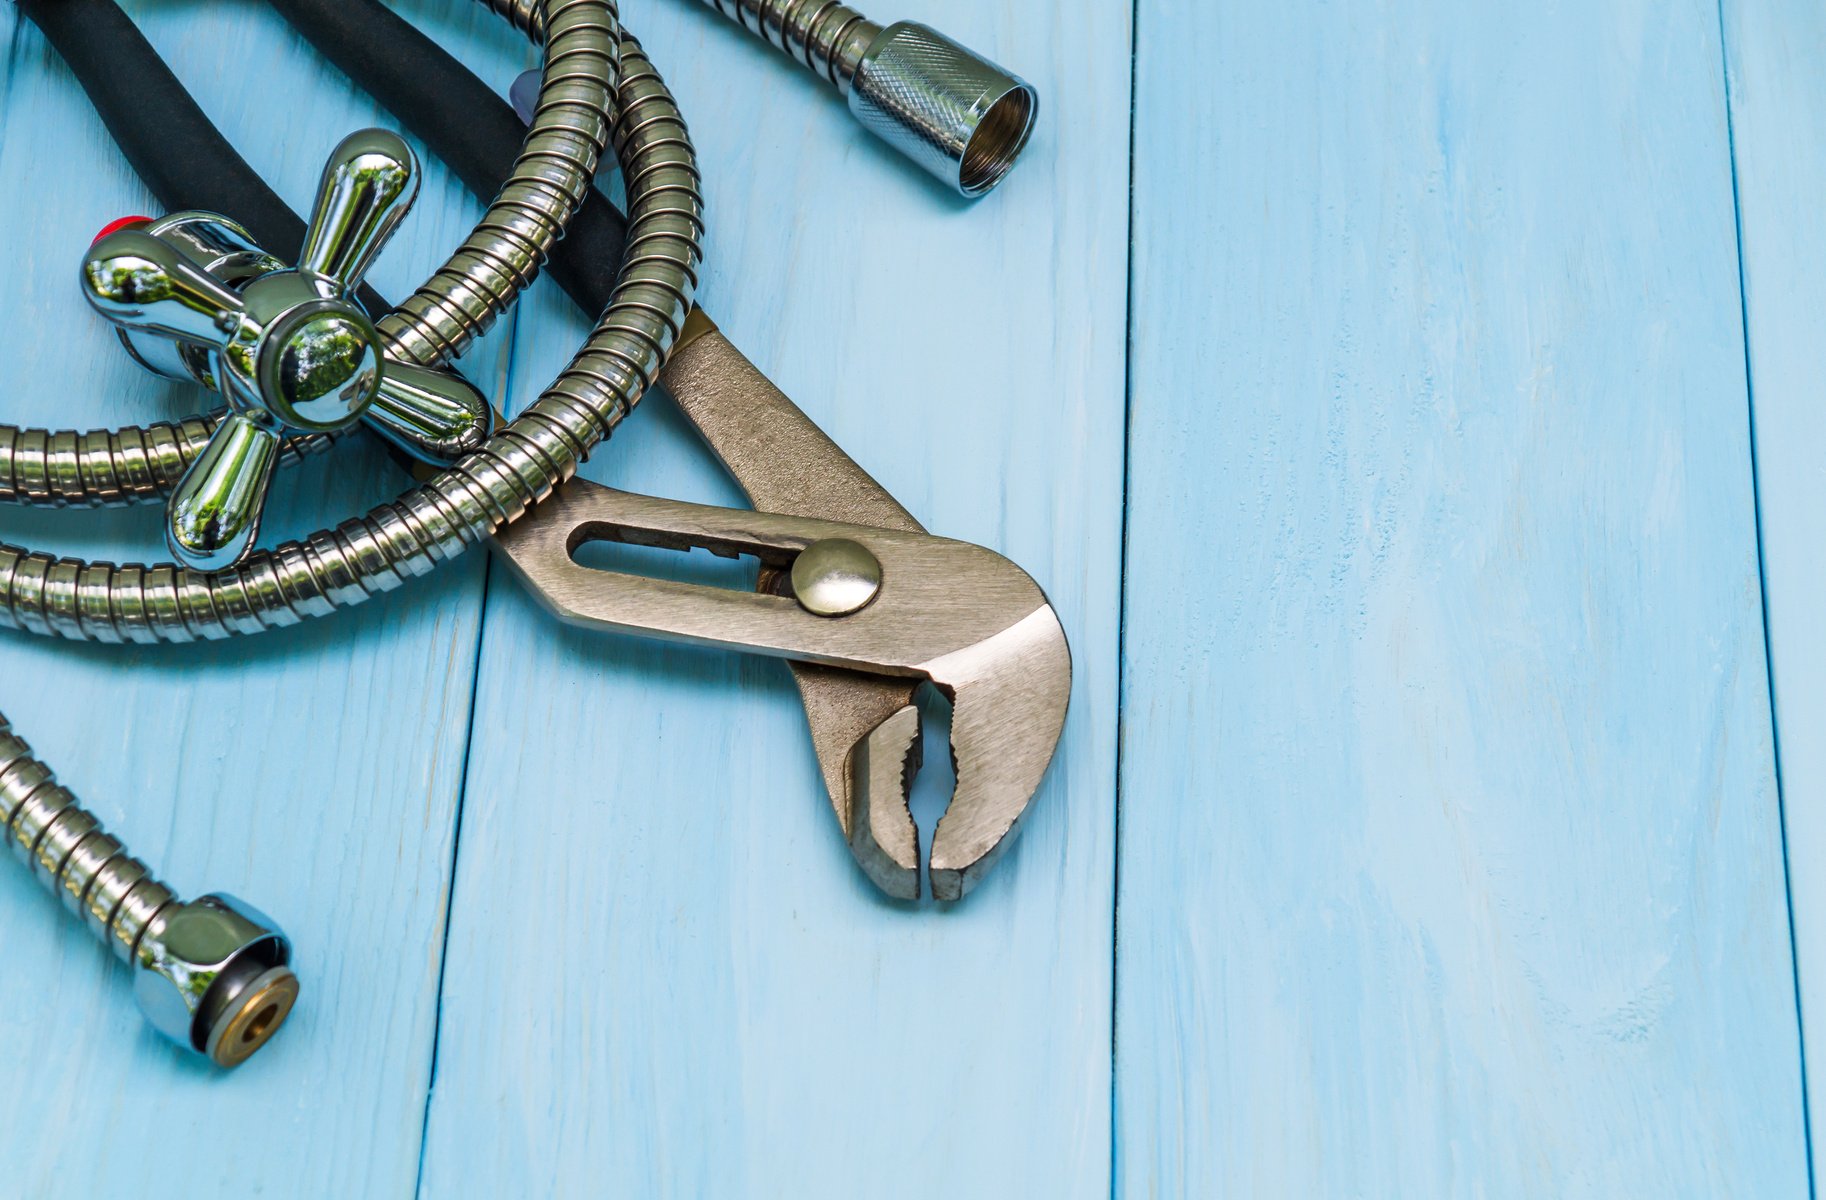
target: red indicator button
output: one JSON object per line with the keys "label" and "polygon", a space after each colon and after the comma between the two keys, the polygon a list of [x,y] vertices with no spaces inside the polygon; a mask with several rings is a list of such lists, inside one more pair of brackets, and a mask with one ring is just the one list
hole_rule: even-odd
{"label": "red indicator button", "polygon": [[152,223],[152,218],[139,215],[123,217],[111,222],[102,228],[92,240],[92,245],[114,233],[124,229],[142,226]]}

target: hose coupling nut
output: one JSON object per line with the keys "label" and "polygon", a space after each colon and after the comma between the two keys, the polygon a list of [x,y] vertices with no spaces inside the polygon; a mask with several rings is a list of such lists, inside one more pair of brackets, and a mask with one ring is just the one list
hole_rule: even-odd
{"label": "hose coupling nut", "polygon": [[290,942],[265,915],[233,897],[215,893],[187,903],[169,904],[151,921],[135,953],[134,995],[143,1014],[166,1038],[225,1067],[237,1066],[265,1044],[284,1022],[298,996],[299,984],[289,965]]}
{"label": "hose coupling nut", "polygon": [[965,197],[976,198],[992,190],[1011,169],[1028,142],[1038,114],[1038,93],[1028,83],[937,31],[919,23],[901,22],[883,29],[864,52],[849,89],[849,109],[865,127]]}

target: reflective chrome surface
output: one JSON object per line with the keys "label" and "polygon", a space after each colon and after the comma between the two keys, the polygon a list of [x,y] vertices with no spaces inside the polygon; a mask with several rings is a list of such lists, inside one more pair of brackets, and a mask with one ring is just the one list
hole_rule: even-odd
{"label": "reflective chrome surface", "polygon": [[[416,159],[401,138],[384,130],[363,130],[343,139],[325,167],[299,268],[285,269],[227,218],[205,213],[176,214],[146,227],[121,230],[99,240],[84,259],[83,278],[89,302],[123,330],[123,341],[139,361],[162,374],[184,373],[224,394],[234,412],[180,481],[170,501],[167,540],[174,557],[192,569],[215,573],[242,561],[252,549],[284,432],[331,433],[364,418],[396,444],[424,460],[446,461],[479,446],[493,429],[486,401],[461,378],[409,363],[383,365],[383,338],[354,296],[362,276],[410,208],[419,186]],[[147,334],[177,342],[176,351],[157,348]]]}
{"label": "reflective chrome surface", "polygon": [[[470,237],[423,287],[379,324],[389,360],[433,364],[460,352],[512,306],[561,234],[594,176],[608,142],[629,192],[629,242],[643,248],[637,268],[623,272],[606,312],[568,367],[536,401],[485,445],[396,499],[327,531],[252,554],[230,569],[208,576],[179,566],[76,560],[0,543],[0,627],[63,639],[115,643],[183,643],[254,634],[325,616],[397,588],[459,556],[548,494],[626,418],[665,363],[690,311],[702,254],[702,183],[688,130],[663,80],[606,0],[481,0],[544,45],[547,65],[522,157]],[[0,425],[0,460],[16,472],[12,481],[0,479],[0,499],[41,504],[120,503],[162,494],[174,464],[201,452],[205,420],[88,435]]]}
{"label": "reflective chrome surface", "polygon": [[155,1028],[176,1044],[226,1067],[238,1065],[265,1044],[282,1025],[298,994],[298,981],[289,966],[290,943],[271,921],[244,903],[220,894],[182,903],[87,812],[0,716],[0,829],[18,857],[97,937],[135,967],[134,992],[140,1007]]}
{"label": "reflective chrome surface", "polygon": [[1028,83],[935,30],[904,21],[884,30],[864,54],[849,93],[850,110],[864,126],[963,196],[978,197],[993,189],[1006,175],[1026,146],[1038,115],[1038,94]]}
{"label": "reflective chrome surface", "polygon": [[150,921],[135,953],[134,998],[147,1019],[171,1041],[211,1058],[222,1067],[237,1066],[269,1039],[290,1012],[297,995],[296,979],[289,968],[290,944],[264,915],[232,897],[216,893],[191,902],[167,905]]}
{"label": "reflective chrome surface", "polygon": [[1029,84],[982,56],[927,26],[905,21],[884,28],[835,0],[702,0],[710,6],[837,87],[861,125],[963,196],[978,197],[993,189],[1014,165],[1027,143],[1038,114],[1038,94]]}
{"label": "reflective chrome surface", "polygon": [[[137,227],[175,248],[219,282],[237,290],[260,275],[284,269],[284,263],[258,247],[245,229],[227,218],[206,213],[180,211]],[[123,327],[117,332],[128,353],[152,372],[178,381],[195,379],[219,391],[210,368],[207,348],[154,336],[139,335]]]}
{"label": "reflective chrome surface", "polygon": [[341,300],[334,282],[300,271],[283,271],[255,279],[243,292],[250,312],[263,317],[266,334],[253,374],[255,394],[247,408],[269,412],[280,426],[314,432],[325,432],[346,427],[362,416],[377,396],[382,378],[377,334],[366,314]]}
{"label": "reflective chrome surface", "polygon": [[336,147],[321,178],[309,228],[297,269],[336,280],[351,288],[366,275],[367,270],[417,198],[421,179],[415,155],[398,135],[381,129],[367,129],[350,134]]}
{"label": "reflective chrome surface", "polygon": [[269,487],[280,444],[275,432],[247,413],[232,412],[215,432],[200,456],[186,472],[168,501],[166,534],[170,550],[181,561],[201,571],[219,571],[232,565],[250,550],[258,534],[263,499]]}
{"label": "reflective chrome surface", "polygon": [[421,462],[451,462],[485,443],[493,429],[493,413],[477,389],[453,371],[429,368],[389,358],[384,366],[380,389],[365,417],[369,428]]}
{"label": "reflective chrome surface", "polygon": [[173,246],[139,229],[123,229],[94,244],[83,263],[82,276],[85,294],[93,307],[121,329],[186,342],[230,354],[249,368],[263,329],[245,313],[240,295],[189,260]]}
{"label": "reflective chrome surface", "polygon": [[881,28],[855,10],[833,0],[704,0],[708,5],[845,92],[863,52]]}

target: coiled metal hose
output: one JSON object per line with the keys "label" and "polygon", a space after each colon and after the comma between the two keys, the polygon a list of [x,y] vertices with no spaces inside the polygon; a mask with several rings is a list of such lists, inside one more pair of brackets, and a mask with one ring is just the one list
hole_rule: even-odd
{"label": "coiled metal hose", "polygon": [[[546,48],[537,109],[516,167],[474,232],[433,277],[379,326],[398,355],[428,366],[459,354],[507,310],[532,279],[586,194],[606,145],[613,145],[627,184],[629,231],[621,276],[601,319],[573,360],[536,401],[480,449],[394,501],[340,526],[253,556],[231,570],[207,576],[169,564],[149,566],[56,558],[0,543],[0,625],[67,639],[109,642],[184,642],[261,632],[348,607],[433,569],[518,517],[564,481],[629,412],[656,378],[691,306],[701,260],[703,227],[700,179],[686,127],[671,96],[637,43],[621,30],[615,0],[480,0]],[[114,503],[161,494],[208,435],[206,421],[82,436],[0,428],[11,492],[43,502]]]}
{"label": "coiled metal hose", "polygon": [[155,878],[146,864],[127,854],[121,844],[103,831],[98,820],[81,807],[69,790],[58,784],[52,771],[33,756],[30,747],[12,731],[4,715],[0,713],[0,832],[46,888],[61,896],[69,910],[81,915],[93,934],[112,946],[119,957],[129,961],[146,929],[158,912],[175,900],[175,895]]}
{"label": "coiled metal hose", "polygon": [[[116,430],[70,431],[0,425],[0,501],[31,506],[115,506],[160,499],[174,487],[192,461],[201,454],[223,413],[218,411],[209,415]],[[292,461],[327,448],[333,439],[326,434],[292,437],[283,444],[282,461]]]}
{"label": "coiled metal hose", "polygon": [[[836,0],[701,0],[707,5],[833,85],[867,127],[965,195],[980,195],[1003,177],[1028,140],[1038,97],[1028,85],[935,31],[904,22],[886,28]],[[104,506],[162,499],[202,451],[222,414],[216,413],[180,422],[88,432],[0,426],[0,501],[39,506]],[[441,339],[439,330],[469,325],[461,315],[450,321],[435,293],[479,287],[508,302],[530,245],[519,246],[519,258],[502,258],[503,242],[479,231],[415,300],[418,306],[409,316],[382,325],[393,349],[423,361],[422,354],[448,358],[459,346]],[[542,38],[536,3],[483,1],[523,31]],[[338,434],[300,434],[287,440],[281,461],[292,461],[328,447]]]}
{"label": "coiled metal hose", "polygon": [[881,33],[883,27],[835,0],[702,0],[705,4],[769,43],[827,81],[847,97],[864,54]]}

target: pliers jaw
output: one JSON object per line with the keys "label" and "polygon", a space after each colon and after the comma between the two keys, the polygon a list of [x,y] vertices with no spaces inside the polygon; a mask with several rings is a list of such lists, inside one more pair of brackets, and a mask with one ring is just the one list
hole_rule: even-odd
{"label": "pliers jaw", "polygon": [[797,661],[790,664],[803,701],[816,758],[843,837],[864,873],[887,896],[912,901],[920,895],[920,836],[907,802],[913,781],[923,762],[923,742],[916,681],[863,675]]}
{"label": "pliers jaw", "polygon": [[[920,895],[921,845],[908,805],[909,786],[923,759],[917,689],[930,682],[952,701],[951,749],[958,782],[933,838],[928,874],[934,898],[955,901],[980,881],[1018,829],[1060,740],[1071,688],[1071,659],[1063,629],[1041,588],[1013,562],[980,546],[934,537],[725,339],[700,309],[692,311],[660,382],[756,507],[754,511],[722,509],[637,496],[575,479],[496,537],[497,548],[550,611],[569,623],[751,651],[788,659],[802,697],[818,765],[844,838],[867,877],[888,896],[910,900]],[[756,557],[762,564],[755,593],[743,593],[584,568],[572,556],[580,544],[604,540]],[[807,548],[835,540],[872,559],[878,591],[852,611],[835,616],[795,595],[794,568]]]}
{"label": "pliers jaw", "polygon": [[958,773],[952,802],[935,833],[928,873],[934,899],[957,900],[973,888],[1010,844],[1052,760],[1064,728],[1071,687],[1071,658],[1063,629],[1051,604],[1044,604],[995,637],[962,650],[933,665],[933,679],[952,699],[951,745]]}
{"label": "pliers jaw", "polygon": [[[1059,621],[1037,584],[1014,564],[985,548],[925,534],[759,511],[725,509],[641,496],[574,479],[496,537],[497,547],[545,606],[566,623],[781,657],[794,663],[821,768],[843,833],[866,873],[891,896],[918,896],[919,845],[907,805],[908,782],[919,761],[920,722],[913,693],[928,681],[951,699],[956,791],[933,839],[929,874],[936,899],[958,899],[979,880],[1016,830],[1057,747],[1070,693],[1070,657]],[[753,556],[765,564],[767,581],[791,576],[795,562],[839,541],[875,561],[880,585],[872,599],[842,616],[822,615],[791,589],[747,592],[584,567],[574,557],[583,544],[602,541]]]}
{"label": "pliers jaw", "polygon": [[[1064,633],[1048,605],[997,637],[934,666],[933,681],[952,701],[951,746],[957,781],[952,800],[935,833],[928,873],[934,899],[956,901],[974,887],[1013,839],[1048,766],[1062,731],[1070,685],[1071,662]],[[921,847],[907,798],[923,757],[921,720],[915,703],[917,688],[900,680],[865,676],[794,662],[817,758],[844,837],[863,872],[888,896],[912,901],[920,896]]]}

